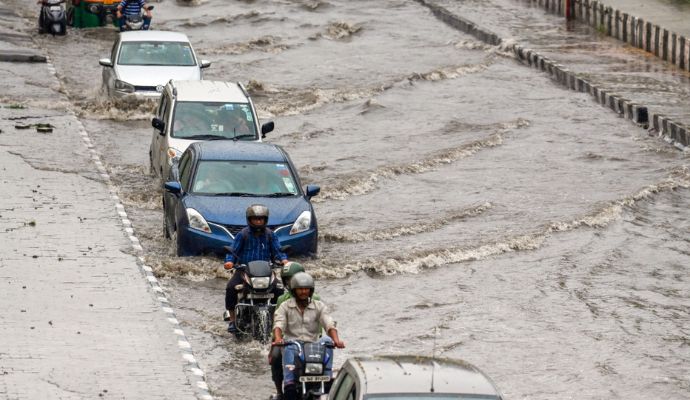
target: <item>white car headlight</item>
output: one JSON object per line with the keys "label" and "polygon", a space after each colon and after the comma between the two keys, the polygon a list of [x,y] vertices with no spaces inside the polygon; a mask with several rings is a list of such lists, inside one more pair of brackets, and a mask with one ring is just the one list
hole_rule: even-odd
{"label": "white car headlight", "polygon": [[169,147],[166,152],[168,160],[168,165],[172,167],[173,161],[176,157],[180,157],[182,153],[178,150],[174,148],[170,147]]}
{"label": "white car headlight", "polygon": [[190,228],[202,231],[208,233],[212,232],[208,224],[200,213],[194,209],[190,208],[186,208],[186,212],[189,223]]}
{"label": "white car headlight", "polygon": [[136,88],[132,85],[126,82],[119,80],[115,80],[115,90],[127,93],[134,93]]}
{"label": "white car headlight", "polygon": [[311,211],[303,211],[300,215],[296,220],[293,225],[289,233],[291,235],[299,233],[305,231],[309,229],[311,225]]}
{"label": "white car headlight", "polygon": [[321,375],[323,372],[323,365],[319,363],[306,363],[305,370],[306,374],[311,375]]}
{"label": "white car headlight", "polygon": [[256,289],[264,289],[268,288],[270,282],[270,278],[268,277],[252,277],[251,280],[252,287]]}

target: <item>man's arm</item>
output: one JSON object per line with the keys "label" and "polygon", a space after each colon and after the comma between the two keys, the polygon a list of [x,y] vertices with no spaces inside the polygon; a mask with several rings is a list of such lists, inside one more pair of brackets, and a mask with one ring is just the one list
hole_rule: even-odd
{"label": "man's arm", "polygon": [[320,323],[327,333],[328,336],[333,340],[334,344],[337,348],[345,348],[345,343],[339,338],[335,324],[335,322],[328,312],[327,306],[323,303],[319,302],[321,306],[319,316]]}
{"label": "man's arm", "polygon": [[283,332],[286,326],[287,320],[287,309],[286,302],[283,302],[276,310],[274,314],[273,332],[274,340],[273,345],[279,345],[283,344]]}
{"label": "man's arm", "polygon": [[227,253],[226,252],[224,267],[226,269],[233,269],[234,263],[238,261],[236,255],[238,255],[242,248],[243,247],[244,239],[243,231],[240,231],[236,236],[232,246],[232,251]]}
{"label": "man's arm", "polygon": [[270,233],[271,237],[271,241],[272,253],[275,258],[279,260],[281,264],[287,263],[287,255],[281,250],[281,246],[280,241],[278,237],[275,233],[271,231]]}

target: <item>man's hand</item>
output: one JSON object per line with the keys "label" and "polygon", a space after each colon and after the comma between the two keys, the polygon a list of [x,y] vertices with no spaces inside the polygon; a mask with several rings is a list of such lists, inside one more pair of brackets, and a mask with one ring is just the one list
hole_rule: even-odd
{"label": "man's hand", "polygon": [[229,261],[224,263],[224,268],[227,270],[229,270],[233,268],[234,267],[234,263]]}
{"label": "man's hand", "polygon": [[333,341],[335,346],[336,347],[340,349],[346,348],[345,347],[345,342],[338,339]]}
{"label": "man's hand", "polygon": [[282,346],[284,345],[284,341],[281,337],[280,339],[276,339],[272,342],[272,346]]}
{"label": "man's hand", "polygon": [[285,260],[281,260],[280,262],[283,266],[289,263],[289,262],[286,258]]}

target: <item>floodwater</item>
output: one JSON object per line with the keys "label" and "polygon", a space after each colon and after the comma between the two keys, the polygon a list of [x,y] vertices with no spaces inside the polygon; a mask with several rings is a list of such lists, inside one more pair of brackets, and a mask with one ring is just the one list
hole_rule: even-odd
{"label": "floodwater", "polygon": [[[263,121],[274,120],[277,128],[267,140],[285,146],[306,182],[323,187],[315,202],[320,229],[319,257],[300,261],[317,277],[317,290],[332,309],[347,348],[336,353],[336,366],[351,356],[378,353],[432,354],[465,359],[491,375],[509,400],[566,398],[687,399],[690,395],[690,246],[690,174],[687,155],[593,102],[588,96],[565,90],[538,72],[518,64],[507,51],[483,44],[435,19],[426,8],[413,1],[315,0],[212,0],[190,3],[168,1],[155,4],[153,27],[186,32],[203,59],[214,61],[205,78],[247,83]],[[153,103],[113,102],[101,97],[99,58],[108,56],[116,31],[107,28],[70,31],[66,38],[43,37],[38,41],[50,54],[65,90],[104,160],[146,253],[146,261],[160,275],[215,397],[229,399],[267,397],[273,391],[265,348],[254,342],[239,343],[227,334],[221,317],[226,276],[219,258],[175,258],[162,232],[161,189],[147,173]]]}

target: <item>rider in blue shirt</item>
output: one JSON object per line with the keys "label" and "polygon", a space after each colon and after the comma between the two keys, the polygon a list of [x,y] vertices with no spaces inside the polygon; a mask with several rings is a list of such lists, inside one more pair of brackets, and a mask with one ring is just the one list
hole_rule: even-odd
{"label": "rider in blue shirt", "polygon": [[[255,204],[247,208],[246,215],[248,226],[242,229],[235,237],[231,251],[226,255],[224,268],[229,270],[233,268],[236,263],[243,264],[256,260],[270,261],[274,260],[284,266],[288,261],[286,254],[281,251],[279,238],[267,227],[269,212],[268,208],[262,205]],[[228,332],[236,333],[237,329],[235,325],[235,314],[234,310],[237,303],[238,294],[235,287],[243,283],[242,274],[234,272],[226,287],[224,320],[229,321]],[[275,293],[276,298],[282,293]]]}
{"label": "rider in blue shirt", "polygon": [[119,25],[120,31],[124,31],[125,28],[126,16],[140,15],[142,9],[146,10],[143,19],[144,23],[142,29],[148,31],[152,17],[151,10],[147,9],[145,0],[123,0],[118,4],[116,15],[119,21]]}

